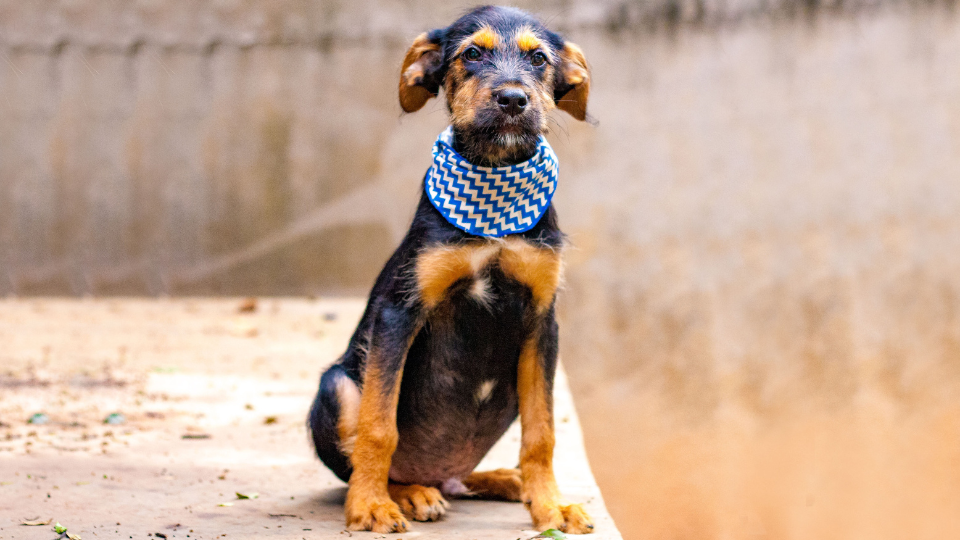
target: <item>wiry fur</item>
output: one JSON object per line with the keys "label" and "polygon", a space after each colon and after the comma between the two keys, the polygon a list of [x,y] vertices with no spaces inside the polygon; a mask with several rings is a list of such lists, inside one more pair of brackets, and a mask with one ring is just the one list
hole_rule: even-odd
{"label": "wiry fur", "polygon": [[[531,230],[499,239],[475,237],[449,224],[423,194],[409,230],[373,285],[367,308],[343,356],[323,374],[308,423],[320,459],[350,485],[345,506],[348,529],[386,532],[407,530],[407,519],[438,520],[449,506],[440,492],[526,502],[537,529],[557,528],[572,533],[588,532],[594,528],[581,506],[563,503],[553,475],[552,389],[557,357],[557,328],[553,301],[560,283],[562,238],[552,206]],[[547,113],[558,107],[575,115],[585,111],[590,75],[578,49],[521,10],[488,6],[471,11],[448,27],[419,35],[404,58],[399,85],[400,103],[410,113],[444,90],[454,130],[454,149],[475,165],[497,166],[518,163],[534,155],[539,137],[547,131]],[[523,435],[519,468],[477,473],[473,469],[520,413]],[[526,97],[522,109],[507,109],[501,100],[505,88]]]}

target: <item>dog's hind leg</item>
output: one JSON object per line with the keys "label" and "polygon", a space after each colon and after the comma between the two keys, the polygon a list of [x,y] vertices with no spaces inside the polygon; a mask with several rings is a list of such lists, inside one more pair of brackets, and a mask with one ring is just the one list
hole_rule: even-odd
{"label": "dog's hind leg", "polygon": [[439,519],[444,515],[449,505],[438,489],[419,485],[407,485],[390,483],[388,489],[391,499],[398,504],[404,515],[417,521],[434,521]]}
{"label": "dog's hind leg", "polygon": [[518,502],[522,501],[522,481],[519,469],[498,469],[496,470],[472,473],[462,481],[471,494],[477,498]]}
{"label": "dog's hind leg", "polygon": [[343,481],[348,481],[353,469],[349,459],[356,438],[360,399],[361,395],[358,386],[347,374],[341,365],[337,364],[330,367],[321,377],[320,386],[309,416],[309,426],[316,451],[321,460]]}

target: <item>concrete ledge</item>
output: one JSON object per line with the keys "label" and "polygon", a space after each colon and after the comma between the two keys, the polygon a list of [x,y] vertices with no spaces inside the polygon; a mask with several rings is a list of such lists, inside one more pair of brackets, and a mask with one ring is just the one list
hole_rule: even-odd
{"label": "concrete ledge", "polygon": [[[279,538],[346,538],[341,510],[346,487],[313,457],[303,423],[321,368],[338,356],[364,306],[361,300],[260,300],[253,313],[239,313],[241,300],[46,300],[0,301],[0,454],[0,538],[41,538],[51,527],[20,526],[22,519],[53,519],[83,537],[166,538],[242,538],[263,535]],[[586,503],[598,526],[594,539],[621,539],[605,508],[589,467],[565,375],[560,373],[556,390],[557,445],[556,468],[562,490],[571,501]],[[521,504],[457,500],[442,522],[413,524],[411,532],[386,538],[524,538],[536,535]],[[485,460],[481,468],[516,466],[520,433],[516,424]],[[40,425],[26,424],[26,419],[38,411],[47,414],[50,422]],[[102,421],[114,411],[124,415],[125,423],[109,426]],[[374,533],[352,533],[353,538],[384,538]],[[237,493],[258,494],[256,499],[238,500]]]}

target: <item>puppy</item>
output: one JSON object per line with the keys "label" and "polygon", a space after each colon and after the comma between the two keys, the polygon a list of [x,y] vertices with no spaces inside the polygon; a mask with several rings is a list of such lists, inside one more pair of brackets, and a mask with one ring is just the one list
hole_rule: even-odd
{"label": "puppy", "polygon": [[[556,159],[545,140],[549,111],[559,109],[584,121],[591,77],[582,51],[526,13],[512,8],[486,6],[473,10],[449,26],[417,36],[403,61],[398,90],[404,112],[415,112],[443,89],[452,124],[434,146],[434,167],[426,174],[424,191],[409,231],[378,277],[363,316],[344,355],[324,373],[308,420],[318,457],[349,486],[345,506],[347,528],[385,533],[407,531],[407,518],[422,521],[438,520],[449,506],[443,495],[471,495],[526,503],[537,530],[554,528],[570,533],[591,533],[594,524],[580,505],[563,503],[553,472],[554,434],[552,392],[559,345],[554,300],[560,280],[562,236],[550,201],[556,181]],[[476,466],[519,414],[523,428],[519,468],[474,473]]]}

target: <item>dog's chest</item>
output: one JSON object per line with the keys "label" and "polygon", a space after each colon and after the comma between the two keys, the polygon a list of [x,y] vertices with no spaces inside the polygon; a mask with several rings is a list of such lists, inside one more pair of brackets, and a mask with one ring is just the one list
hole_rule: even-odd
{"label": "dog's chest", "polygon": [[531,302],[538,313],[550,308],[561,279],[562,264],[559,249],[537,245],[518,237],[509,237],[505,239],[485,240],[456,246],[444,245],[427,249],[418,256],[416,266],[416,282],[420,298],[427,309],[433,309],[451,297],[454,292],[464,293],[475,302],[488,306],[498,301],[492,279],[503,278],[519,283],[529,291]]}

